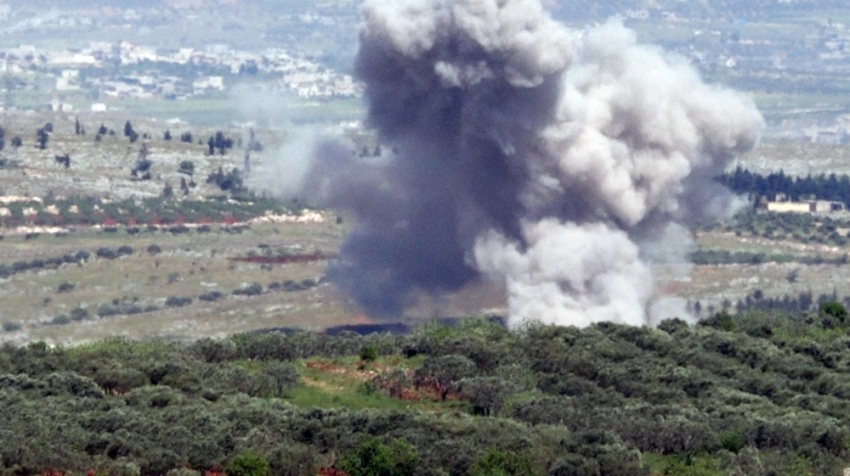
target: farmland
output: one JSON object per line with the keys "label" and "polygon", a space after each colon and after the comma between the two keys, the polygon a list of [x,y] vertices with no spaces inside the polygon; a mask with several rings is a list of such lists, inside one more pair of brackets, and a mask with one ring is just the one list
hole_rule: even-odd
{"label": "farmland", "polygon": [[[352,224],[325,210],[311,210],[307,204],[277,199],[254,187],[254,176],[244,173],[244,155],[249,154],[254,175],[271,184],[267,170],[286,174],[286,169],[276,165],[292,137],[292,130],[243,127],[216,129],[115,114],[72,116],[52,112],[11,116],[5,138],[22,137],[21,147],[6,146],[1,155],[0,184],[5,202],[0,207],[0,297],[3,301],[0,340],[18,342],[37,340],[67,344],[86,342],[110,336],[188,339],[270,328],[325,329],[345,325],[387,322],[364,316],[353,301],[340,293],[324,276]],[[656,265],[653,272],[658,296],[671,294],[686,299],[693,314],[705,317],[721,309],[733,310],[756,293],[769,298],[809,294],[842,297],[850,295],[850,273],[845,265],[847,224],[842,216],[802,219],[745,212],[733,221],[696,229],[694,262],[683,266]],[[496,284],[478,281],[448,296],[420,296],[404,315],[390,318],[414,321],[449,316],[505,314],[504,290]],[[835,170],[845,151],[839,146],[770,143],[741,158],[738,164],[756,171],[799,170],[803,163],[818,171]],[[37,146],[34,132],[49,122],[53,130],[44,150]],[[228,177],[245,185],[224,191],[211,177],[221,173]],[[232,148],[210,150],[208,140],[219,134],[235,143]],[[247,150],[252,132],[263,149]],[[135,140],[123,133],[128,122],[138,136]],[[69,168],[54,158],[68,155]],[[139,172],[141,161],[147,162],[145,172]],[[75,132],[78,121],[86,133]],[[192,141],[180,140],[190,133]]]}

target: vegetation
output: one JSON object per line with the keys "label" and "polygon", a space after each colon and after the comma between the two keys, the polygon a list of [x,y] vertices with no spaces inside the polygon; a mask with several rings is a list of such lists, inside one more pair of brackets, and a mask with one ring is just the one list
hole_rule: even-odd
{"label": "vegetation", "polygon": [[[238,335],[222,340],[203,339],[191,344],[113,340],[67,349],[37,344],[0,347],[1,455],[4,470],[27,476],[50,470],[158,475],[174,471],[224,469],[230,474],[316,475],[320,466],[335,466],[349,474],[674,475],[836,474],[850,455],[849,385],[850,341],[844,320],[826,327],[809,316],[755,312],[738,316],[720,315],[695,328],[679,320],[664,321],[657,329],[601,324],[582,329],[534,325],[510,333],[496,321],[469,320],[452,327],[428,324],[405,336],[343,333],[335,337],[304,332]],[[824,303],[821,314],[842,315],[840,305]],[[359,358],[366,348],[376,350],[374,362]],[[484,394],[498,403],[482,409]]]}
{"label": "vegetation", "polygon": [[720,176],[719,181],[737,193],[745,193],[760,197],[765,197],[770,200],[775,200],[779,193],[795,201],[807,198],[814,198],[841,202],[850,208],[850,177],[843,175],[839,177],[835,174],[822,174],[814,176],[796,177],[785,175],[783,171],[775,172],[765,176],[753,173],[739,166],[735,171]]}
{"label": "vegetation", "polygon": [[[280,214],[301,212],[304,206],[294,203],[283,203],[272,198],[256,196],[245,191],[240,173],[235,169],[231,173],[218,175],[220,171],[211,175],[211,183],[215,183],[224,190],[246,194],[240,197],[249,199],[238,204],[228,200],[225,195],[206,200],[185,199],[178,201],[171,198],[158,197],[146,198],[137,202],[132,199],[109,201],[93,197],[77,196],[54,200],[50,203],[36,201],[11,203],[9,207],[11,215],[2,218],[3,226],[10,227],[26,225],[57,226],[88,225],[118,225],[133,226],[141,224],[172,225],[181,222],[221,222],[244,221],[271,213]],[[144,174],[149,174],[150,161],[146,159],[137,165],[145,170]],[[60,213],[47,212],[46,206],[54,205]],[[24,216],[24,209],[34,210],[36,215]]]}
{"label": "vegetation", "polygon": [[[806,213],[782,213],[759,211],[750,209],[738,214],[733,221],[725,226],[725,231],[731,232],[744,237],[753,236],[775,241],[788,240],[808,244],[818,244],[834,246],[844,246],[848,244],[847,231],[850,226],[850,220],[836,216],[810,214]],[[816,258],[803,256],[787,255],[772,255],[762,254],[763,262],[772,261],[782,262],[793,261],[799,261],[803,262]],[[726,253],[731,262],[745,262],[757,252],[748,256],[742,254],[733,255],[726,251],[720,250],[713,253]],[[710,261],[714,259],[723,260],[721,255],[699,257],[699,252],[694,254],[695,259],[706,259]]]}

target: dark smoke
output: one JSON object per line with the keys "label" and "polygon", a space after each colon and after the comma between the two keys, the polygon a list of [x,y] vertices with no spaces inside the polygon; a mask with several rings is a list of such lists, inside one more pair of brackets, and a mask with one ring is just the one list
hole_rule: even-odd
{"label": "dark smoke", "polygon": [[527,319],[581,325],[603,320],[644,324],[653,300],[647,250],[668,247],[670,256],[683,254],[682,226],[727,211],[732,195],[713,186],[709,179],[736,155],[754,146],[763,119],[748,98],[730,91],[705,85],[682,59],[636,43],[634,33],[615,22],[580,33],[551,20],[537,0],[396,0],[366,2],[356,71],[366,86],[368,123],[394,152],[380,161],[357,160],[340,144],[325,143],[304,189],[329,206],[348,210],[357,226],[343,246],[340,263],[331,270],[332,277],[373,315],[399,316],[415,291],[436,294],[454,291],[482,274],[507,285],[512,323]]}

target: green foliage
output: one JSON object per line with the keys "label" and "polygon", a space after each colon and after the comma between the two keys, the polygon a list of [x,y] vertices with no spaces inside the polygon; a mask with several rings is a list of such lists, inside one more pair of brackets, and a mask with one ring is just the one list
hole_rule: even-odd
{"label": "green foliage", "polygon": [[730,431],[721,435],[720,442],[721,447],[726,450],[736,454],[740,452],[745,445],[743,438],[740,432],[734,431]]}
{"label": "green foliage", "polygon": [[821,304],[819,310],[821,314],[826,316],[830,316],[836,319],[842,324],[847,320],[848,313],[844,305],[839,302],[835,301],[828,301]]}
{"label": "green foliage", "polygon": [[362,361],[367,362],[374,362],[377,358],[377,349],[373,346],[364,346],[360,351],[359,356]]}
{"label": "green foliage", "polygon": [[222,293],[218,291],[209,291],[211,292],[204,293],[198,296],[198,299],[202,301],[211,302],[215,301],[223,297]]}
{"label": "green foliage", "polygon": [[228,476],[271,476],[271,470],[268,462],[260,455],[250,451],[241,454],[232,459],[226,466],[225,471]]}
{"label": "green foliage", "polygon": [[263,287],[261,284],[254,282],[249,285],[239,289],[233,291],[232,294],[234,295],[255,296],[263,293]]}
{"label": "green foliage", "polygon": [[416,381],[418,385],[425,385],[432,383],[436,385],[442,399],[445,400],[448,394],[453,389],[453,385],[465,378],[474,376],[476,372],[475,364],[469,358],[462,355],[452,354],[442,356],[426,358],[421,368],[416,371]]}
{"label": "green foliage", "polygon": [[170,296],[166,298],[165,305],[168,307],[181,307],[192,304],[192,297],[186,297]]}
{"label": "green foliage", "polygon": [[189,160],[184,160],[180,162],[179,167],[179,171],[190,175],[193,174],[195,166],[194,165],[193,161]]}
{"label": "green foliage", "polygon": [[719,476],[722,474],[719,470],[717,462],[713,459],[702,456],[697,456],[690,454],[677,454],[663,459],[663,467],[661,474],[668,476]]}
{"label": "green foliage", "polygon": [[[415,329],[409,336],[340,334],[333,336],[304,332],[249,334],[184,343],[114,339],[66,349],[38,343],[25,347],[0,345],[0,469],[35,475],[47,466],[81,473],[91,468],[120,474],[159,475],[187,464],[198,470],[220,468],[246,451],[264,456],[274,475],[313,474],[333,453],[356,471],[399,466],[412,476],[443,474],[545,474],[567,476],[672,474],[698,475],[743,474],[836,474],[850,455],[850,386],[845,379],[850,346],[846,328],[825,327],[820,316],[758,312],[737,314],[732,330],[667,321],[655,329],[603,323],[582,329],[530,324],[512,334],[489,323]],[[361,350],[375,348],[376,365],[362,369]],[[448,389],[451,398],[441,401],[437,385]],[[363,393],[362,382],[371,381],[372,392]]]}
{"label": "green foliage", "polygon": [[65,325],[70,323],[71,321],[70,317],[66,315],[63,314],[61,315],[56,316],[51,320],[51,324],[56,325]]}
{"label": "green foliage", "polygon": [[714,316],[699,322],[700,326],[706,326],[711,327],[725,331],[730,332],[735,329],[735,322],[732,316],[725,311],[717,312]]}
{"label": "green foliage", "polygon": [[511,382],[495,377],[474,377],[460,380],[456,385],[460,394],[468,399],[474,406],[477,412],[486,415],[494,415],[499,413],[505,401],[513,394],[517,392],[517,387]]}
{"label": "green foliage", "polygon": [[540,474],[534,470],[530,460],[526,457],[513,452],[505,452],[493,450],[477,460],[472,466],[469,472],[469,476],[534,476]]}
{"label": "green foliage", "polygon": [[412,474],[419,457],[412,447],[401,439],[394,440],[387,446],[378,437],[369,437],[362,441],[354,451],[348,454],[341,460],[339,467],[351,476],[406,476]]}

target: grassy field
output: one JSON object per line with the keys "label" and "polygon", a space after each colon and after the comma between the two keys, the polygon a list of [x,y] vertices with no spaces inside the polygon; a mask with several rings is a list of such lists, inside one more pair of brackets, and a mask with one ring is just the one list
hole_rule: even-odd
{"label": "grassy field", "polygon": [[[257,226],[238,234],[225,232],[226,227],[213,226],[210,233],[191,232],[183,234],[144,231],[136,235],[82,229],[66,237],[43,237],[27,240],[23,237],[10,237],[3,240],[0,250],[0,262],[7,264],[84,251],[92,256],[82,264],[64,264],[55,269],[31,270],[16,274],[4,281],[0,293],[3,302],[2,321],[21,324],[21,330],[0,334],[0,338],[46,339],[58,342],[89,340],[115,335],[136,337],[222,335],[254,329],[293,326],[319,329],[349,321],[332,290],[326,284],[299,292],[276,292],[268,288],[269,284],[287,281],[319,280],[324,272],[325,262],[269,265],[233,261],[229,259],[269,249],[282,252],[305,251],[335,252],[343,231],[339,226],[326,224],[281,224]],[[156,306],[157,311],[134,314],[98,317],[99,308],[132,305],[140,307]],[[130,246],[134,253],[114,259],[97,257],[97,249]],[[55,324],[55,318],[78,308],[86,310],[89,316],[78,322]],[[233,292],[253,283],[260,283],[264,292],[255,296],[233,296]],[[180,307],[166,306],[168,297],[192,298],[192,304]],[[199,295],[215,291],[222,293],[223,297],[213,302],[199,301]],[[155,254],[145,251],[153,244],[163,250]],[[63,283],[73,286],[69,291],[58,292]]]}
{"label": "grassy field", "polygon": [[786,174],[800,176],[835,173],[840,174],[850,174],[850,148],[844,145],[815,144],[796,142],[783,142],[781,143],[765,143],[739,158],[735,165],[739,165],[755,173],[766,174],[782,170]]}

